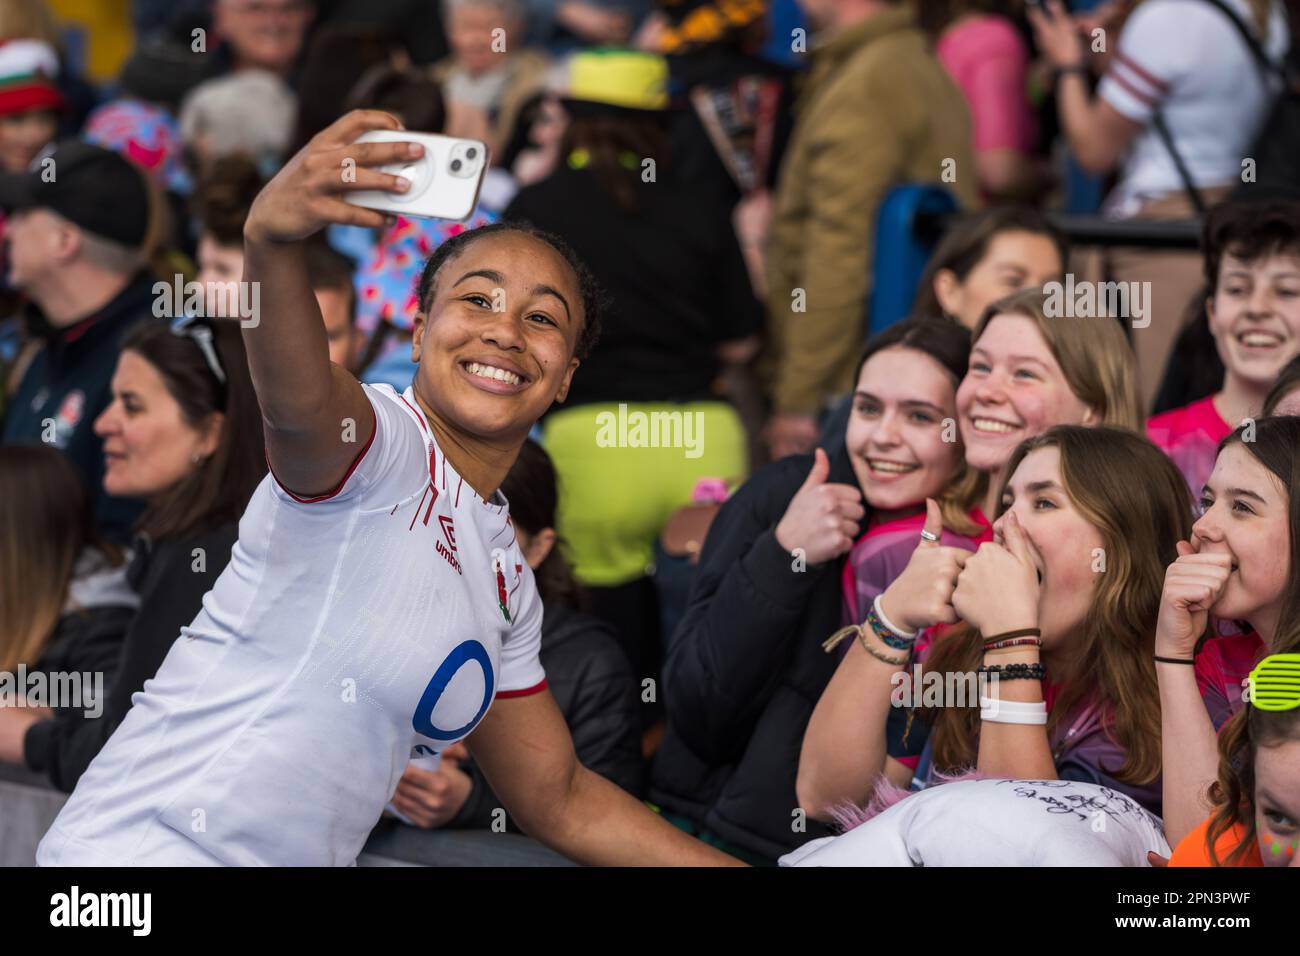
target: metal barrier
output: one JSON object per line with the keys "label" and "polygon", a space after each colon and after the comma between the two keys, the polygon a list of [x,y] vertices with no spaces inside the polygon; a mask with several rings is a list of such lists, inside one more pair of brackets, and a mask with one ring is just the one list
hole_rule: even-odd
{"label": "metal barrier", "polygon": [[[425,830],[407,826],[394,820],[381,820],[374,830],[357,862],[359,866],[427,866],[448,867],[471,866],[574,866],[572,862],[522,834],[485,831]],[[25,867],[34,865],[36,848],[67,799],[66,795],[50,787],[43,777],[33,774],[24,768],[0,763],[0,867]]]}

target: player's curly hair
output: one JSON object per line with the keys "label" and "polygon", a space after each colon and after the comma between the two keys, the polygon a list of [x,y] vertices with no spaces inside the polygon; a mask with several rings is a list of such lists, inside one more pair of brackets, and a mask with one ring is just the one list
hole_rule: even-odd
{"label": "player's curly hair", "polygon": [[459,256],[473,242],[491,235],[507,233],[523,234],[551,246],[574,271],[582,301],[584,321],[577,341],[576,358],[585,359],[599,340],[605,296],[587,267],[565,241],[524,221],[512,221],[505,223],[494,223],[463,232],[442,243],[427,260],[417,281],[416,294],[421,309],[426,311],[433,296],[437,274],[445,263]]}

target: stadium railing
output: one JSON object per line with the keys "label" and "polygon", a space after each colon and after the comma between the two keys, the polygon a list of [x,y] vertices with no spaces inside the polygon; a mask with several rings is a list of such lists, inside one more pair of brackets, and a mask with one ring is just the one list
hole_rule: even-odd
{"label": "stadium railing", "polygon": [[[359,866],[427,866],[448,867],[471,866],[570,866],[574,864],[536,841],[519,833],[500,833],[488,831],[421,830],[387,818],[377,825],[357,862]],[[67,799],[66,795],[52,788],[43,778],[21,767],[0,763],[0,867],[23,867],[35,865],[35,849]]]}

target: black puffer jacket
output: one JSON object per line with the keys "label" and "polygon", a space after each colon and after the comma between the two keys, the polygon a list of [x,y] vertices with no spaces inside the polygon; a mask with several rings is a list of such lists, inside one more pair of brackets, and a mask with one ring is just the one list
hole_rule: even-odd
{"label": "black puffer jacket", "polygon": [[[588,769],[599,774],[635,796],[643,796],[645,771],[640,749],[639,690],[627,657],[604,622],[576,611],[557,601],[545,603],[541,644],[539,655],[550,689],[568,725],[579,761]],[[502,805],[475,764],[469,760],[461,766],[471,777],[474,786],[464,806],[447,826],[454,828],[491,828],[493,811]],[[507,824],[508,830],[519,832],[512,819]]]}
{"label": "black puffer jacket", "polygon": [[[137,612],[139,599],[128,583],[125,566],[113,566],[103,553],[88,546],[78,558],[69,587],[63,614],[37,662],[27,672],[46,672],[52,688],[55,674],[83,674],[81,700],[55,706],[56,713],[83,717],[88,713],[98,714],[116,674],[124,636]],[[90,675],[89,687],[84,683],[86,675]],[[102,694],[95,703],[94,693]]]}
{"label": "black puffer jacket", "polygon": [[[772,859],[830,830],[810,819],[801,824],[795,785],[799,754],[807,722],[839,658],[824,652],[820,644],[841,625],[840,558],[796,572],[794,558],[777,543],[774,530],[812,467],[813,457],[807,455],[785,458],[758,471],[722,506],[706,537],[688,609],[669,646],[663,672],[663,695],[669,725],[652,770],[650,799],[744,849]],[[831,455],[828,482],[858,485],[843,446]],[[866,530],[865,517],[857,534]]]}

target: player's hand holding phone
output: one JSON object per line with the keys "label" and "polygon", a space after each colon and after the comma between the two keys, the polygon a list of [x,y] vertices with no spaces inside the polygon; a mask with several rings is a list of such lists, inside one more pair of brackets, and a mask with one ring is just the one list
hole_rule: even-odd
{"label": "player's hand holding phone", "polygon": [[293,242],[307,237],[334,223],[380,228],[387,224],[387,214],[352,204],[344,197],[363,190],[399,195],[409,191],[408,180],[375,168],[386,165],[406,165],[423,157],[424,145],[408,142],[355,142],[363,133],[380,130],[397,131],[402,127],[396,117],[380,111],[358,110],[345,115],[311,139],[261,191],[250,210],[245,226],[245,239],[255,242]]}

